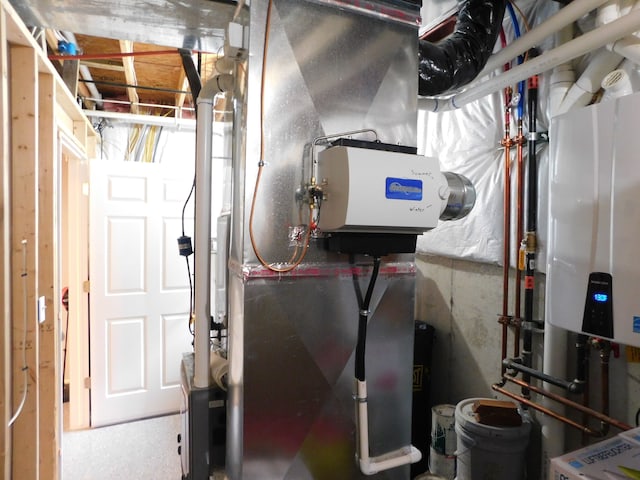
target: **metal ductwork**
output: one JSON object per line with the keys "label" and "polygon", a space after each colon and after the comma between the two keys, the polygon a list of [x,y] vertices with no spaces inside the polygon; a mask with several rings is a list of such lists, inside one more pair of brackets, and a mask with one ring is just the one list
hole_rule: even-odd
{"label": "metal ductwork", "polygon": [[425,40],[420,40],[419,47],[419,94],[423,96],[433,96],[464,85],[472,80],[481,72],[492,53],[504,16],[506,5],[506,0],[466,0],[459,10],[454,32],[451,36],[442,42],[434,44]]}

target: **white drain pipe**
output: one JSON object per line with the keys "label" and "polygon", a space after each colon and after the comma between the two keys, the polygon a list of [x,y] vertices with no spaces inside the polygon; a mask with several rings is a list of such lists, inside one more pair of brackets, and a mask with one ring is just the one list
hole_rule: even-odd
{"label": "white drain pipe", "polygon": [[194,366],[194,386],[200,388],[207,388],[210,384],[210,354],[211,288],[211,226],[212,136],[213,108],[215,96],[219,93],[231,90],[233,86],[233,77],[228,74],[221,74],[211,79],[203,86],[197,99],[196,148],[195,224],[196,226],[194,238],[195,268],[194,282],[195,286]]}
{"label": "white drain pipe", "polygon": [[411,445],[374,457],[370,457],[369,450],[368,415],[366,381],[356,380],[356,389],[357,393],[355,398],[356,404],[358,459],[360,469],[363,474],[370,475],[393,468],[418,462],[422,457],[421,452],[415,447]]}

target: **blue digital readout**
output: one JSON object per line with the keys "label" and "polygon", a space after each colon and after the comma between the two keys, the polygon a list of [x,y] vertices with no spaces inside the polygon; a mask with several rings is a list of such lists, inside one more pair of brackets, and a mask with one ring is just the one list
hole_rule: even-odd
{"label": "blue digital readout", "polygon": [[593,299],[597,302],[604,302],[608,301],[608,295],[605,293],[596,293],[593,295]]}

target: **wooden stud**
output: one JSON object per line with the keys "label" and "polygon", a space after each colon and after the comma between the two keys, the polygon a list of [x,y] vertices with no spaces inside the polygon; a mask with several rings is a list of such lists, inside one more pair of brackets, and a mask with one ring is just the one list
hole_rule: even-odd
{"label": "wooden stud", "polygon": [[[31,47],[11,46],[10,53],[11,140],[12,197],[12,282],[14,286],[12,294],[12,338],[13,408],[17,409],[25,390],[23,353],[26,353],[27,379],[26,399],[23,410],[12,426],[12,466],[13,478],[24,480],[39,479],[39,461],[39,333],[37,325],[37,307],[36,300],[38,289],[38,204],[37,199],[38,119],[38,67],[36,51]],[[24,249],[26,250],[26,270],[23,266]],[[26,317],[27,323],[26,332],[23,323]]]}
{"label": "wooden stud", "polygon": [[[10,254],[11,250],[10,237],[10,215],[2,214],[0,220],[0,300],[2,320],[0,324],[0,356],[2,367],[0,386],[0,418],[5,426],[11,417],[10,408],[11,403],[10,398],[11,389],[9,388],[11,376],[11,325],[8,320],[11,316],[11,295]],[[4,8],[0,8],[0,211],[9,212],[11,207],[10,198],[9,137],[8,86],[7,46],[6,27],[7,21]],[[11,457],[9,431],[6,427],[0,437],[0,475],[6,479],[10,478]]]}
{"label": "wooden stud", "polygon": [[59,226],[58,217],[59,173],[55,119],[55,79],[52,75],[41,73],[39,77],[39,157],[38,180],[39,192],[38,199],[39,217],[38,234],[39,238],[38,273],[39,295],[44,296],[46,300],[46,320],[40,326],[40,356],[39,373],[40,411],[47,413],[40,416],[40,479],[58,479],[59,451],[61,440],[59,427],[61,388],[61,377],[59,365],[60,336],[59,321],[60,300],[59,271],[58,259],[60,254],[57,238]]}
{"label": "wooden stud", "polygon": [[[128,57],[123,57],[122,59],[126,81],[127,85],[137,85],[137,80],[134,65],[134,58],[130,56]],[[127,90],[128,96],[131,103],[131,113],[135,114],[139,113],[138,107],[139,97],[135,88],[133,87],[128,87]],[[128,40],[119,40],[121,53],[128,53],[133,52],[133,42]]]}
{"label": "wooden stud", "polygon": [[93,60],[95,61],[87,60],[81,60],[80,64],[91,68],[100,69],[113,71],[124,72],[125,70],[123,65],[116,64],[109,61],[101,61]]}
{"label": "wooden stud", "polygon": [[[182,91],[186,91],[188,84],[188,80],[185,72],[183,67],[180,73],[178,84],[176,85],[176,89]],[[176,112],[180,111],[184,105],[186,97],[186,93],[179,93],[175,95],[175,106],[177,107]]]}

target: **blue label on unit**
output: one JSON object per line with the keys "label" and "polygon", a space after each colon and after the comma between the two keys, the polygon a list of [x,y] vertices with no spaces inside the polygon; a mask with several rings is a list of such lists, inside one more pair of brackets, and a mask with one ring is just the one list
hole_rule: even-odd
{"label": "blue label on unit", "polygon": [[583,464],[580,462],[576,460],[572,460],[574,461],[570,461],[569,464],[571,466],[574,468],[579,469],[583,467]]}
{"label": "blue label on unit", "polygon": [[634,316],[633,319],[633,332],[636,333],[640,333],[640,317],[638,316]]}
{"label": "blue label on unit", "polygon": [[386,198],[390,199],[409,200],[418,201],[422,200],[423,188],[422,180],[387,177],[386,180]]}

